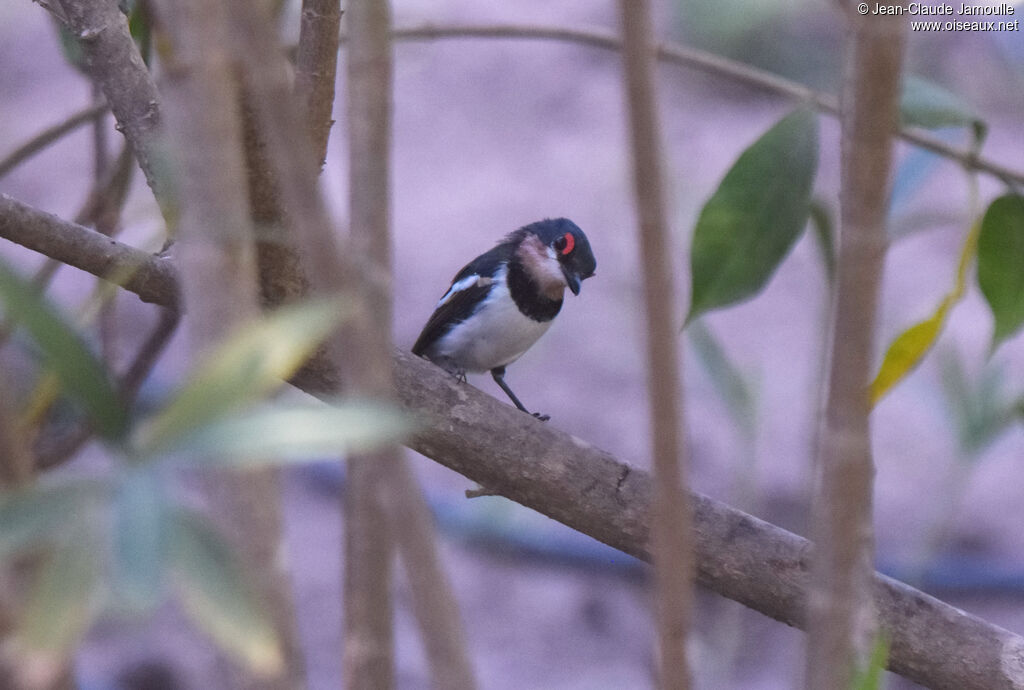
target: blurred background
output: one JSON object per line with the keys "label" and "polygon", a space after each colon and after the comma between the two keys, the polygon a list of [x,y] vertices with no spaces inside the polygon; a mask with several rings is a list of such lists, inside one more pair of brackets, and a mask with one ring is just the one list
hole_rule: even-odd
{"label": "blurred background", "polygon": [[[552,415],[551,423],[640,467],[649,465],[640,277],[618,55],[574,44],[523,40],[443,40],[395,44],[394,242],[396,343],[408,349],[456,270],[514,228],[545,217],[569,216],[588,234],[598,262],[597,276],[564,309],[550,332],[509,370],[507,380],[528,407]],[[877,479],[876,506],[878,568],[1017,633],[1024,633],[1024,498],[1021,474],[1024,434],[1007,412],[1024,393],[1024,344],[1019,336],[988,357],[992,319],[973,281],[931,356],[878,406],[873,417]],[[443,532],[445,553],[483,689],[651,687],[653,628],[645,567],[502,498],[463,498],[470,482],[421,457],[414,460]],[[828,282],[819,249],[806,233],[761,295],[744,304],[706,316],[685,334],[685,393],[693,488],[804,535],[828,308]],[[658,70],[681,325],[688,300],[688,241],[698,213],[736,157],[795,104],[725,79],[665,64]],[[979,207],[972,209],[967,176],[957,164],[900,144],[881,312],[879,355],[896,334],[930,314],[953,282],[959,250],[973,216],[1004,189],[999,181],[979,175]],[[656,4],[659,35],[772,71],[835,94],[842,57],[842,17],[832,4],[802,0],[665,0]],[[341,674],[337,494],[343,478],[334,463],[287,471],[286,491],[288,548],[311,689],[335,687]],[[911,33],[907,72],[938,83],[970,104],[990,128],[982,153],[1007,167],[1024,168],[1024,40],[1020,32],[976,33]],[[227,688],[227,664],[170,603],[153,620],[105,622],[91,632],[75,666],[81,688]],[[47,12],[27,0],[0,3],[0,155],[91,102],[91,87],[65,61]],[[692,652],[699,688],[793,688],[802,670],[802,634],[716,596],[701,592]],[[587,1],[393,0],[395,25],[520,23],[616,29],[616,3]],[[85,127],[0,179],[0,192],[64,217],[74,216],[92,177],[92,133]],[[397,631],[400,688],[428,688],[427,670],[400,574]],[[343,229],[347,191],[344,86],[341,82],[323,185]],[[162,226],[148,190],[138,175],[123,220],[123,240],[151,249],[160,247]],[[838,212],[838,124],[822,115],[821,161],[814,195],[833,216]],[[128,294],[118,300],[118,345],[127,353],[156,319],[150,308]],[[187,365],[181,336],[147,383],[151,395],[170,388]],[[64,268],[51,291],[57,301],[73,311],[93,280]],[[29,273],[42,259],[2,242],[0,252]],[[969,132],[945,129],[937,134],[960,147],[969,144]],[[297,7],[288,6],[285,31],[297,37]],[[102,449],[90,446],[74,465],[98,461]],[[20,366],[16,345],[0,354],[7,366]],[[469,382],[503,398],[487,376]],[[916,687],[890,676],[889,688]]]}

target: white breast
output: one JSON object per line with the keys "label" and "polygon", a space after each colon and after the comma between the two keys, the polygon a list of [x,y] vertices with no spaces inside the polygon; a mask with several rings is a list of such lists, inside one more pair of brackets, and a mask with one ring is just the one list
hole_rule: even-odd
{"label": "white breast", "polygon": [[438,340],[432,351],[458,368],[471,372],[482,372],[509,364],[517,359],[538,340],[550,326],[552,321],[538,322],[523,315],[515,304],[508,290],[505,275],[507,270],[504,266],[494,277],[495,287],[471,318],[457,325],[447,334]]}

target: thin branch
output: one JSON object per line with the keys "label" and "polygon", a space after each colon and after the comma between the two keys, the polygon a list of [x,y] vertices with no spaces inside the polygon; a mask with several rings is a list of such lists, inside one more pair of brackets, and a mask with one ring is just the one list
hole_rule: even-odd
{"label": "thin branch", "polygon": [[[657,47],[657,58],[661,61],[686,67],[715,76],[721,76],[757,89],[768,91],[812,106],[822,112],[835,116],[839,113],[838,100],[833,96],[810,88],[767,71],[687,46],[662,42]],[[546,40],[575,43],[606,50],[619,51],[623,48],[619,37],[603,29],[593,28],[585,29],[538,25],[501,24],[497,25],[467,25],[459,26],[427,25],[393,30],[393,39],[397,41],[429,41],[453,38],[492,38],[518,40]],[[957,148],[919,128],[900,127],[896,129],[900,139],[955,161],[968,170],[977,170],[994,176],[1011,186],[1024,187],[1024,173],[983,157],[970,150]],[[342,36],[342,42],[347,42],[348,36]]]}
{"label": "thin branch", "polygon": [[[393,350],[397,398],[423,425],[409,447],[474,481],[626,553],[647,561],[652,482],[648,473],[621,462],[609,454],[545,423],[538,423],[472,386],[459,383],[438,367],[402,351]],[[1024,639],[890,578],[876,574],[872,589],[881,624],[891,637],[889,669],[925,686],[969,690],[1008,690],[1024,686]],[[810,541],[698,493],[690,493],[698,583],[788,625],[804,627]],[[37,251],[78,247],[52,256],[100,277],[132,271],[149,279],[124,285],[126,289],[143,291],[147,301],[170,306],[177,303],[177,272],[171,263],[0,195],[0,236]],[[299,373],[291,382],[311,395],[332,396],[339,389],[338,373],[318,360]]]}
{"label": "thin branch", "polygon": [[[169,135],[177,144],[182,204],[177,249],[181,261],[185,309],[194,352],[199,356],[219,345],[235,328],[259,315],[256,257],[250,211],[231,38],[234,19],[224,3],[201,0],[171,0],[159,6],[170,40],[163,55],[167,71],[165,115]],[[297,690],[304,686],[305,673],[287,565],[280,556],[284,534],[279,470],[265,469],[246,473],[219,473],[204,482],[219,522],[251,568],[253,579],[280,641],[284,665],[270,677],[247,680],[246,686],[259,690]]]}
{"label": "thin branch", "polygon": [[809,602],[806,688],[810,690],[830,690],[849,687],[857,669],[866,667],[875,639],[877,626],[870,591],[874,560],[873,499],[874,468],[870,438],[868,385],[871,379],[877,306],[887,242],[886,223],[894,143],[892,134],[899,117],[900,84],[907,24],[898,17],[860,16],[847,6],[849,36],[843,88],[841,160],[841,215],[827,400],[820,422],[820,443],[816,457],[819,480],[812,511],[813,538],[817,544]]}
{"label": "thin branch", "polygon": [[[104,179],[95,181],[84,202],[74,219],[75,223],[83,225],[95,224],[100,230],[110,230],[104,234],[112,235],[120,227],[118,223],[130,185],[132,168],[132,157],[129,147],[125,144],[113,167],[108,172]],[[58,270],[63,264],[56,260],[48,258],[32,277],[31,282],[34,288],[41,292],[45,292]],[[0,347],[4,347],[12,332],[12,324],[5,318],[0,323]]]}
{"label": "thin branch", "polygon": [[91,122],[108,111],[109,107],[104,103],[99,103],[90,106],[73,114],[63,121],[46,129],[22,144],[0,161],[0,178],[2,178],[22,163],[65,136],[73,132],[82,126]]}
{"label": "thin branch", "polygon": [[174,205],[169,192],[167,181],[159,172],[165,158],[160,121],[159,96],[156,86],[130,33],[126,16],[120,11],[117,0],[58,0],[66,16],[68,28],[78,39],[93,79],[101,88],[117,121],[117,126],[130,144],[165,219],[169,223],[175,218]]}
{"label": "thin branch", "polygon": [[660,124],[657,110],[653,29],[648,0],[620,0],[620,13],[623,30],[624,81],[633,157],[633,183],[639,229],[640,254],[643,258],[644,298],[647,326],[647,378],[655,487],[654,506],[651,518],[659,641],[659,687],[668,690],[686,690],[691,684],[686,643],[691,624],[694,566],[692,553],[690,508],[684,488],[687,484],[687,460],[683,431],[678,354],[677,321],[671,263],[671,252],[665,208]]}
{"label": "thin branch", "polygon": [[332,111],[334,102],[341,15],[340,0],[303,0],[298,48],[296,60],[295,93],[305,112],[307,127],[313,142],[313,149],[322,168],[325,159],[330,130],[333,124]]}
{"label": "thin branch", "polygon": [[[357,356],[346,392],[392,398],[392,364],[390,356],[393,305],[391,262],[390,174],[393,62],[390,39],[391,17],[390,0],[349,0],[347,22],[353,33],[347,61],[347,111],[348,115],[350,250],[363,269],[354,285],[365,311],[363,318],[345,329],[347,343],[355,346],[349,356]],[[344,498],[344,574],[345,638],[343,652],[344,686],[350,690],[394,687],[394,650],[391,587],[395,535],[390,527],[396,524],[382,499],[398,497],[395,487],[416,491],[409,469],[402,470],[399,447],[395,446],[370,454],[348,457],[349,478]]]}
{"label": "thin branch", "polygon": [[4,194],[0,194],[0,236],[65,264],[73,266],[118,285],[139,296],[142,301],[174,308],[178,306],[178,289],[177,272],[170,260],[152,256],[148,253],[116,241],[90,229],[28,206]]}
{"label": "thin branch", "polygon": [[[119,381],[119,392],[129,408],[134,401],[142,384],[157,362],[161,354],[173,335],[180,320],[180,314],[173,308],[161,308],[158,323],[141,346],[128,369]],[[76,454],[94,432],[93,427],[84,421],[74,429],[57,438],[40,438],[35,445],[35,468],[41,471],[55,467]]]}
{"label": "thin branch", "polygon": [[[4,491],[28,484],[33,475],[33,466],[32,457],[22,427],[17,422],[17,413],[14,407],[14,396],[10,395],[11,388],[4,372],[0,369],[0,390],[9,391],[4,395],[0,395],[0,489]],[[0,610],[6,607],[0,606]]]}

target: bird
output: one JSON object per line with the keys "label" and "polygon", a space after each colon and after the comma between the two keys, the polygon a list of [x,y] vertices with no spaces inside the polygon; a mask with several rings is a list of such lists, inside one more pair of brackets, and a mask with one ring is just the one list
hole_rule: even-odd
{"label": "bird", "polygon": [[477,373],[490,372],[494,380],[519,410],[546,422],[550,416],[529,412],[504,380],[507,366],[517,360],[546,332],[562,308],[565,287],[579,296],[582,281],[595,275],[596,263],[588,238],[576,224],[567,218],[542,219],[511,232],[494,247],[466,264],[454,277],[448,290],[443,294],[412,348],[413,354],[428,359],[463,381],[467,372]]}

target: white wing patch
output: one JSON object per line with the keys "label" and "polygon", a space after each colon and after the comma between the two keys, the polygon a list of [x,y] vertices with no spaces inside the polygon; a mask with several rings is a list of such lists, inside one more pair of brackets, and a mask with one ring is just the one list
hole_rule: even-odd
{"label": "white wing patch", "polygon": [[487,277],[482,277],[477,274],[472,274],[452,284],[448,291],[442,297],[436,305],[435,309],[439,308],[451,300],[454,295],[471,287],[477,286],[481,287],[491,285],[495,280]]}
{"label": "white wing patch", "polygon": [[[507,268],[503,266],[493,279],[483,278],[497,284],[471,318],[457,324],[436,342],[432,349],[438,358],[449,361],[455,368],[470,372],[481,372],[512,363],[528,350],[551,325],[552,321],[538,322],[522,314],[511,297],[505,280]],[[443,300],[451,298],[447,294]],[[463,289],[474,283],[468,283]]]}

